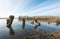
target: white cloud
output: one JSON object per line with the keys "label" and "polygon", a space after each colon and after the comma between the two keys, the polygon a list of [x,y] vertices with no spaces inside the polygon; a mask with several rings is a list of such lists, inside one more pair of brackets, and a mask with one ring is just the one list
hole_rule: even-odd
{"label": "white cloud", "polygon": [[27,12],[29,16],[30,14],[30,16],[37,15],[56,15],[56,12],[58,17],[60,12],[59,9],[60,11],[60,3],[55,3],[57,4],[53,4],[40,8],[38,8],[38,9]]}
{"label": "white cloud", "polygon": [[[52,14],[56,15],[56,12],[58,16],[60,12],[59,10],[60,10],[60,8],[58,8],[58,7],[60,7],[60,3],[59,2],[54,4],[53,3],[49,5],[46,5],[45,7],[44,5],[47,4],[47,2],[45,2],[37,6],[35,6],[34,8],[38,8],[34,10],[31,10],[31,11],[27,10],[28,12],[25,11],[24,13],[23,9],[28,3],[30,3],[35,0],[0,0],[0,17],[8,17],[9,15],[14,15],[15,16],[18,17],[20,14],[22,16],[30,15],[33,16],[33,15],[52,15]],[[40,8],[40,6],[44,6]],[[53,9],[53,8],[56,8],[56,9]],[[52,9],[52,10],[49,10],[49,9]],[[44,3],[46,3],[44,4]],[[57,8],[56,7],[57,7]]]}
{"label": "white cloud", "polygon": [[0,0],[0,17],[4,17],[5,16],[6,17],[9,13],[8,14],[9,10],[10,4],[9,0]]}
{"label": "white cloud", "polygon": [[[28,0],[0,0],[0,17],[8,17],[10,15],[15,15],[16,17],[20,15],[18,14],[23,15],[22,10],[17,10],[20,9],[26,4],[27,4]],[[29,0],[29,1],[30,1],[31,0]],[[15,2],[14,3],[14,1],[15,1]],[[20,11],[20,12],[19,13],[19,11]]]}

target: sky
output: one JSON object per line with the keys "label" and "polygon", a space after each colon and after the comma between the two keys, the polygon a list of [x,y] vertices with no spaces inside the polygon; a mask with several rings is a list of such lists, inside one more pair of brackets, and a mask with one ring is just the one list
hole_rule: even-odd
{"label": "sky", "polygon": [[15,17],[22,16],[60,16],[60,0],[0,0],[0,17],[9,17],[10,15],[14,15]]}

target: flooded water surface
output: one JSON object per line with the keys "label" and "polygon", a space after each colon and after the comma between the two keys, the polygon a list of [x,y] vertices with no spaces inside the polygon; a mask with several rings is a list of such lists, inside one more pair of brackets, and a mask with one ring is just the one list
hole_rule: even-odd
{"label": "flooded water surface", "polygon": [[[34,24],[31,23],[30,21],[26,21],[25,24],[22,24],[22,21],[18,21],[18,19],[14,19],[13,23],[12,23],[11,27],[8,27],[6,26],[6,19],[0,19],[0,39],[37,39],[38,38],[38,39],[45,39],[46,38],[46,39],[54,39],[54,38],[58,38],[60,35],[58,35],[58,33],[60,33],[60,25],[56,26],[56,23],[54,23],[54,22],[50,23],[49,25],[48,22],[40,22],[41,23],[41,25],[38,25],[37,23],[34,22]],[[57,35],[55,33],[57,33]],[[51,34],[53,35],[51,36]],[[55,35],[56,35],[56,36]],[[57,35],[58,35],[58,36]],[[55,36],[55,37],[54,37]],[[57,36],[57,37],[56,37]],[[60,38],[59,39],[60,39]]]}

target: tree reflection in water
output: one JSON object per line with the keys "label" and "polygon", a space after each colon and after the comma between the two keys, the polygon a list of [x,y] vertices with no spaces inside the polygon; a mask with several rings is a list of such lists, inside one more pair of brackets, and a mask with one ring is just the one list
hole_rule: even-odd
{"label": "tree reflection in water", "polygon": [[22,25],[22,29],[25,29],[25,22],[23,22]]}
{"label": "tree reflection in water", "polygon": [[37,25],[33,28],[37,29],[37,27],[41,26],[39,25],[41,24]]}
{"label": "tree reflection in water", "polygon": [[59,26],[59,24],[56,24],[56,26]]}
{"label": "tree reflection in water", "polygon": [[26,28],[25,27],[25,18],[23,18],[22,21],[22,29]]}
{"label": "tree reflection in water", "polygon": [[14,31],[12,27],[11,26],[6,28],[10,29],[9,30],[9,34],[11,35],[14,35]]}
{"label": "tree reflection in water", "polygon": [[35,22],[39,24],[35,26],[35,29],[37,29],[37,27],[41,25],[39,21],[37,20],[39,19],[35,19],[35,20],[31,22],[31,24],[35,24],[33,23]]}

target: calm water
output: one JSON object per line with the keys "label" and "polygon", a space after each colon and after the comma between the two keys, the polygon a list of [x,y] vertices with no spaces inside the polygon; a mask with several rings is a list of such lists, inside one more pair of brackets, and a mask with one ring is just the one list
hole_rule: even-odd
{"label": "calm water", "polygon": [[[27,37],[28,35],[29,30],[30,31],[34,31],[35,27],[35,26],[39,25],[37,23],[31,24],[30,22],[26,21],[25,25],[26,26],[22,25],[22,22],[17,20],[17,19],[14,20],[11,26],[13,26],[9,28],[7,27],[6,26],[6,20],[4,19],[5,20],[0,19],[0,39],[13,39],[22,38],[22,39]],[[46,22],[41,22],[41,25],[36,28],[39,32],[39,30],[47,31],[56,32],[60,32],[60,25],[58,26],[56,26],[56,23],[53,23],[49,24]]]}

